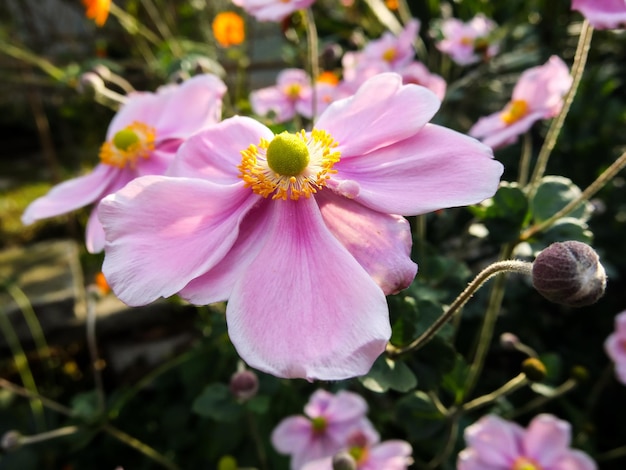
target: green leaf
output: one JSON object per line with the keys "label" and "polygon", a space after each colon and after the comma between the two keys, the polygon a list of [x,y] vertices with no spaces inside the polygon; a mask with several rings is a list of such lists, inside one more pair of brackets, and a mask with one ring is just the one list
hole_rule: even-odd
{"label": "green leaf", "polygon": [[[547,220],[573,200],[580,196],[581,190],[570,179],[560,176],[546,176],[542,180],[531,202],[531,211],[535,223]],[[592,205],[587,201],[582,204],[567,216],[585,222],[586,222],[592,214]]]}
{"label": "green leaf", "polygon": [[192,410],[201,416],[210,418],[218,421],[222,421],[226,422],[238,419],[242,412],[242,406],[236,402],[229,390],[227,385],[220,383],[216,383],[207,386],[202,392],[194,401],[192,406]]}
{"label": "green leaf", "polygon": [[406,392],[413,389],[417,386],[417,380],[414,373],[410,369],[404,362],[394,360],[381,355],[376,361],[367,375],[359,378],[360,382],[367,388],[372,391],[379,393],[384,393],[390,389],[402,392]]}
{"label": "green leaf", "polygon": [[257,414],[265,414],[269,408],[270,402],[270,397],[265,395],[258,395],[245,402],[245,406],[248,410]]}
{"label": "green leaf", "polygon": [[72,416],[75,417],[88,424],[95,424],[103,417],[99,409],[98,398],[97,391],[93,390],[91,391],[78,394],[72,398],[71,402]]}
{"label": "green leaf", "polygon": [[462,355],[458,354],[457,353],[454,368],[443,376],[442,383],[442,387],[453,395],[455,403],[460,403],[464,395],[464,388],[469,371],[469,367]]}
{"label": "green leaf", "polygon": [[419,440],[429,438],[441,430],[445,425],[445,416],[437,409],[432,400],[425,392],[419,390],[402,398],[398,403],[396,413],[396,421],[405,428],[412,439]]}
{"label": "green leaf", "polygon": [[568,217],[559,220],[553,225],[538,236],[537,243],[530,244],[535,251],[541,250],[552,243],[562,241],[573,240],[591,244],[593,237],[592,232],[588,229],[588,225],[584,221]]}

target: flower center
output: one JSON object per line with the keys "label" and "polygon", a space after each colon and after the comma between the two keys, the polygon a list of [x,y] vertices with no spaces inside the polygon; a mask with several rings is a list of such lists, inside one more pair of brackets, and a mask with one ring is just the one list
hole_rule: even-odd
{"label": "flower center", "polygon": [[358,446],[354,446],[350,448],[349,447],[348,453],[353,457],[357,464],[361,464],[368,459],[368,448],[365,446],[360,447]]}
{"label": "flower center", "polygon": [[140,122],[134,122],[116,133],[111,140],[106,142],[101,146],[99,156],[102,163],[122,168],[127,166],[134,169],[137,163],[140,158],[147,159],[154,148],[155,136],[155,130],[152,128]]}
{"label": "flower center", "polygon": [[542,470],[540,466],[534,461],[525,457],[518,457],[513,464],[510,470]]}
{"label": "flower center", "polygon": [[240,172],[240,177],[244,182],[246,187],[250,187],[252,191],[266,198],[272,194],[272,199],[297,200],[302,197],[309,198],[325,185],[331,174],[336,172],[333,168],[334,164],[340,160],[340,153],[333,150],[338,144],[327,131],[314,129],[309,135],[303,130],[294,134],[284,132],[275,136],[270,142],[262,138],[258,145],[251,144],[247,149],[241,151],[242,155],[242,161],[238,168]]}
{"label": "flower center", "polygon": [[289,99],[294,100],[298,99],[300,95],[301,89],[301,85],[296,83],[292,83],[294,84],[287,85],[284,90],[285,93]]}
{"label": "flower center", "polygon": [[514,100],[508,104],[504,110],[501,115],[501,119],[508,125],[512,124],[516,122],[525,116],[528,112],[528,103],[524,100]]}
{"label": "flower center", "polygon": [[323,417],[316,417],[311,419],[311,424],[313,432],[313,433],[317,435],[322,434],[326,431],[327,425],[327,420]]}
{"label": "flower center", "polygon": [[397,51],[393,48],[389,48],[383,53],[382,58],[387,62],[391,62],[395,59],[397,55]]}

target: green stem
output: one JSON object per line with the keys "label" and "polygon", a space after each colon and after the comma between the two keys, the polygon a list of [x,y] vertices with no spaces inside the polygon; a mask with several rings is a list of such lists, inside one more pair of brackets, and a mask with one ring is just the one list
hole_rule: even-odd
{"label": "green stem", "polygon": [[174,36],[166,23],[162,18],[162,13],[158,11],[158,10],[151,0],[141,0],[142,4],[161,35],[163,37],[174,56],[178,58],[182,57],[183,51],[180,45]]}
{"label": "green stem", "polygon": [[121,26],[131,35],[139,34],[140,35],[151,43],[157,47],[160,43],[159,38],[142,24],[133,16],[127,13],[113,2],[111,2],[110,9],[110,13],[117,18]]}
{"label": "green stem", "polygon": [[460,414],[457,413],[451,416],[449,421],[448,434],[445,444],[441,451],[430,461],[426,465],[426,469],[436,469],[441,468],[441,464],[446,461],[452,452],[453,452],[455,443],[456,443],[459,426]]}
{"label": "green stem", "polygon": [[605,462],[619,458],[626,457],[626,446],[622,446],[617,448],[616,448],[598,455],[595,458],[596,462]]}
{"label": "green stem", "polygon": [[48,408],[61,414],[68,416],[72,416],[72,410],[55,401],[40,395],[38,393],[19,386],[3,378],[0,378],[0,388],[4,389],[28,399],[32,402],[37,401],[41,403]]}
{"label": "green stem", "polygon": [[55,66],[47,60],[29,51],[3,41],[0,41],[0,52],[19,60],[35,66],[57,81],[61,82],[65,81],[65,74],[63,70]]}
{"label": "green stem", "polygon": [[317,111],[317,82],[319,75],[319,40],[314,16],[310,7],[305,10],[305,22],[307,34],[307,40],[308,56],[310,67],[310,72],[312,95],[312,111],[311,126],[313,127],[315,122]]}
{"label": "green stem", "polygon": [[543,395],[539,396],[527,403],[523,406],[516,409],[507,415],[508,420],[522,415],[542,406],[552,400],[567,393],[577,386],[578,381],[572,378],[570,378],[555,389],[551,395],[547,396]]}
{"label": "green stem", "polygon": [[462,408],[466,412],[482,407],[491,403],[500,397],[508,395],[529,383],[528,379],[524,373],[521,373],[497,389],[492,392],[465,403]]}
{"label": "green stem", "polygon": [[41,442],[56,438],[74,434],[80,431],[81,427],[72,425],[60,428],[50,431],[41,433],[34,435],[24,436],[20,436],[19,441],[19,445],[27,445]]}
{"label": "green stem", "polygon": [[421,335],[408,345],[403,347],[398,347],[388,344],[386,352],[389,357],[395,357],[405,353],[418,350],[422,347],[455,315],[484,283],[492,277],[499,274],[511,272],[515,272],[530,275],[532,267],[532,263],[516,260],[506,260],[493,263],[481,271],[469,284],[463,292],[459,295],[442,315]]}
{"label": "green stem", "polygon": [[530,163],[532,155],[532,139],[530,134],[528,132],[524,134],[522,146],[522,151],[520,160],[518,180],[518,186],[523,187],[527,184],[528,180]]}
{"label": "green stem", "polygon": [[106,401],[102,376],[101,370],[103,363],[99,357],[97,345],[96,332],[96,295],[88,291],[87,297],[86,339],[90,357],[98,403],[98,414],[100,415],[104,413],[106,406]]}
{"label": "green stem", "polygon": [[121,442],[135,449],[162,466],[170,470],[181,470],[175,463],[151,447],[141,441],[113,426],[106,423],[102,428],[105,432]]}
{"label": "green stem", "polygon": [[531,180],[529,194],[533,195],[537,188],[541,179],[545,172],[550,155],[556,144],[558,137],[577,91],[581,79],[584,71],[591,42],[593,31],[593,27],[585,20],[582,26],[572,68],[572,85],[565,96],[562,108],[557,116],[552,122],[548,131],[546,138],[538,156],[536,165]]}

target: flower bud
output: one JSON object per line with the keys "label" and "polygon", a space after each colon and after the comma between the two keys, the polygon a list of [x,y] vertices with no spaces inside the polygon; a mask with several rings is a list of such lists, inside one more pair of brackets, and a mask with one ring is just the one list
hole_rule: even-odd
{"label": "flower bud", "polygon": [[0,448],[4,451],[8,452],[18,450],[21,446],[21,439],[22,435],[18,431],[12,430],[5,433],[2,437],[0,441]]}
{"label": "flower bud", "polygon": [[519,338],[514,334],[509,332],[501,333],[500,340],[500,345],[504,348],[508,350],[516,350],[520,342]]}
{"label": "flower bud", "polygon": [[555,242],[541,252],[534,261],[532,269],[533,286],[547,299],[553,302],[573,307],[581,307],[595,303],[604,293],[606,285],[606,274],[597,254],[589,245],[576,241]]}
{"label": "flower bud", "polygon": [[540,382],[544,380],[547,374],[547,370],[545,366],[539,359],[533,357],[525,359],[522,363],[522,371],[530,381],[535,382]]}
{"label": "flower bud", "polygon": [[96,64],[96,65],[92,67],[92,72],[93,72],[100,76],[103,80],[107,81],[111,79],[112,75],[111,71],[106,65],[102,64]]}
{"label": "flower bud", "polygon": [[332,470],[357,470],[357,465],[355,460],[349,452],[343,451],[335,455],[332,460]]}
{"label": "flower bud", "polygon": [[258,391],[259,385],[257,374],[249,370],[242,370],[235,373],[231,376],[229,386],[230,392],[239,400],[245,401],[255,396]]}
{"label": "flower bud", "polygon": [[589,379],[589,373],[588,370],[584,367],[579,365],[572,367],[570,374],[572,378],[579,382],[583,382]]}
{"label": "flower bud", "polygon": [[105,88],[105,84],[103,80],[99,75],[94,72],[86,72],[80,76],[80,79],[78,83],[77,89],[80,93],[94,95]]}

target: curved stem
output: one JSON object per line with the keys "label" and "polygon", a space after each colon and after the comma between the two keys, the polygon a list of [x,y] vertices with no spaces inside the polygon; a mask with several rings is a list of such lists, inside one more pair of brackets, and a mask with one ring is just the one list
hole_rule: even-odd
{"label": "curved stem", "polygon": [[510,394],[529,383],[528,379],[524,373],[517,374],[517,376],[510,380],[500,387],[492,392],[465,403],[462,407],[463,411],[470,411],[481,407],[491,403],[500,397]]}
{"label": "curved stem", "polygon": [[125,444],[137,450],[152,460],[158,463],[165,468],[172,470],[181,470],[175,463],[151,447],[141,441],[113,426],[106,424],[102,428],[105,432]]}
{"label": "curved stem", "polygon": [[15,384],[3,378],[0,378],[0,388],[7,390],[17,395],[19,395],[30,400],[36,400],[40,402],[48,408],[61,414],[68,416],[72,416],[72,410],[55,401],[40,395],[37,393]]}
{"label": "curved stem", "polygon": [[532,139],[529,131],[523,135],[522,152],[520,160],[519,168],[518,183],[520,187],[524,187],[528,181],[530,162],[532,155]]}
{"label": "curved stem", "polygon": [[42,359],[50,357],[50,350],[40,323],[29,299],[22,289],[14,283],[10,282],[4,286],[20,310],[25,320],[34,342],[38,356]]}
{"label": "curved stem", "polygon": [[20,436],[19,441],[19,445],[27,445],[45,441],[56,438],[74,434],[80,431],[80,427],[78,426],[72,425],[34,435],[24,436]]}
{"label": "curved stem", "polygon": [[485,282],[495,275],[510,272],[515,272],[530,275],[532,267],[532,263],[516,260],[507,260],[494,263],[482,270],[470,283],[466,288],[453,302],[448,308],[425,332],[412,342],[406,346],[402,347],[396,347],[390,344],[387,345],[386,352],[388,356],[393,357],[412,351],[416,351],[423,346],[455,315]]}
{"label": "curved stem", "polygon": [[572,68],[572,85],[565,96],[562,108],[556,118],[552,121],[545,140],[538,157],[531,181],[529,194],[532,195],[536,189],[545,171],[549,157],[556,144],[561,129],[562,129],[565,118],[568,113],[574,98],[584,70],[592,37],[593,27],[585,20],[582,26]]}
{"label": "curved stem", "polygon": [[539,396],[527,403],[523,406],[514,410],[513,412],[508,414],[506,418],[511,419],[520,416],[534,409],[542,406],[552,400],[567,393],[577,386],[578,381],[572,378],[570,378],[555,389],[551,395],[547,396],[543,395]]}
{"label": "curved stem", "polygon": [[98,408],[99,414],[103,414],[106,406],[106,401],[102,376],[101,370],[103,366],[103,361],[99,358],[96,335],[96,295],[88,292],[87,297],[86,339],[91,362],[98,403]]}

